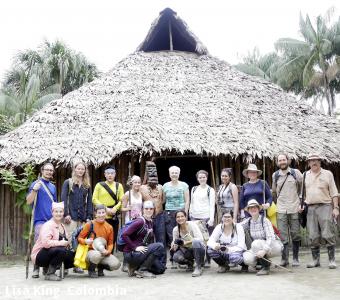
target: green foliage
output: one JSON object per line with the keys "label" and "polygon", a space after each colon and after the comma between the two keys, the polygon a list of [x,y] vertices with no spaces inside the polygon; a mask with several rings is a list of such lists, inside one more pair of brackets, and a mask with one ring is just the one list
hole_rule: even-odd
{"label": "green foliage", "polygon": [[31,214],[31,207],[26,204],[26,194],[29,187],[31,183],[35,180],[36,176],[34,168],[32,165],[28,164],[23,168],[23,172],[18,176],[13,169],[0,169],[0,175],[4,185],[5,184],[8,185],[12,191],[16,193],[16,205],[22,208],[26,214]]}

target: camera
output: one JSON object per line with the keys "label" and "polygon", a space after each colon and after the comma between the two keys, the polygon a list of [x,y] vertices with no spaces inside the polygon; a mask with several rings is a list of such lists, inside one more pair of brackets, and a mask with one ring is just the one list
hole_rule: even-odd
{"label": "camera", "polygon": [[179,238],[177,238],[176,240],[175,238],[174,244],[176,244],[178,246],[183,246],[184,244],[184,243],[183,239]]}
{"label": "camera", "polygon": [[220,250],[224,252],[225,250],[226,252],[227,248],[225,244],[221,244],[220,249]]}

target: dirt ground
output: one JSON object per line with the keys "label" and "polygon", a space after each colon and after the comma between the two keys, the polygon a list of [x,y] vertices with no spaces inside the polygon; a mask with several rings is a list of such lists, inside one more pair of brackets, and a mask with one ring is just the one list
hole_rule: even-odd
{"label": "dirt ground", "polygon": [[[173,270],[169,268],[165,274],[159,276],[155,279],[145,279],[129,278],[126,273],[120,271],[106,272],[105,278],[95,279],[90,279],[85,275],[78,275],[71,272],[62,282],[47,282],[42,278],[25,280],[25,265],[19,260],[2,259],[0,263],[0,299],[18,299],[22,300],[29,299],[105,299],[123,299],[127,300],[140,299],[214,299],[273,299],[277,300],[286,299],[323,299],[340,299],[340,267],[334,271],[327,268],[327,256],[324,252],[321,257],[322,268],[312,269],[306,269],[305,265],[310,258],[309,252],[305,252],[301,257],[301,266],[293,269],[293,273],[272,267],[271,275],[259,277],[252,271],[247,274],[241,274],[239,270],[233,269],[225,274],[216,274],[217,267],[214,263],[210,269],[205,269],[203,275],[198,278],[194,278],[184,270]],[[338,265],[340,264],[340,249],[337,249]],[[280,262],[278,257],[274,262]]]}

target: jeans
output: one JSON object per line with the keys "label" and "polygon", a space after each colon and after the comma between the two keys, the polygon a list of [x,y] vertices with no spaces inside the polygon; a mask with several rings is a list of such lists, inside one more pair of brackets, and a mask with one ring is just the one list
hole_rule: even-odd
{"label": "jeans", "polygon": [[169,248],[171,245],[171,243],[173,239],[173,229],[176,225],[176,221],[175,217],[176,211],[165,211],[165,222],[166,238],[166,242]]}
{"label": "jeans", "polygon": [[39,266],[40,267],[47,267],[50,265],[57,268],[58,267],[63,263],[64,263],[65,269],[72,268],[73,266],[75,252],[68,250],[64,247],[52,247],[50,248],[42,248],[38,253],[36,259],[35,265]]}
{"label": "jeans", "polygon": [[176,250],[173,254],[173,261],[174,261],[179,264],[193,264],[193,263],[195,259],[197,266],[202,266],[204,262],[205,252],[205,248],[204,244],[200,241],[195,239],[193,239],[192,244],[192,248],[182,247]]}
{"label": "jeans", "polygon": [[167,257],[166,252],[167,254],[166,247],[167,247],[166,238],[165,218],[165,212],[162,212],[155,216],[154,221],[154,233],[156,242],[164,244],[163,245],[165,250],[165,254],[163,263],[166,264]]}
{"label": "jeans", "polygon": [[165,264],[161,262],[164,261],[165,251],[163,244],[159,243],[152,243],[147,246],[147,252],[143,253],[135,251],[128,252],[124,252],[124,260],[130,265],[138,269],[145,266],[142,265],[147,261],[150,256],[153,257],[150,263],[148,263],[145,267],[149,272],[156,274],[160,274],[164,273],[165,269]]}

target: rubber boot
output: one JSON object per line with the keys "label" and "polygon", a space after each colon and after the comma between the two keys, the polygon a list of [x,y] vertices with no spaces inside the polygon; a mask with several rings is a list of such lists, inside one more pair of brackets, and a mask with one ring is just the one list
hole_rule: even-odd
{"label": "rubber boot", "polygon": [[100,264],[99,263],[97,268],[98,272],[98,277],[104,277],[105,275],[103,270],[106,268],[102,265]]}
{"label": "rubber boot", "polygon": [[52,281],[61,281],[62,279],[58,276],[56,274],[57,267],[50,265],[49,265],[47,273],[45,277],[45,280]]}
{"label": "rubber boot", "polygon": [[326,248],[328,249],[329,264],[329,269],[336,269],[337,266],[335,260],[335,246],[330,246]]}
{"label": "rubber boot", "polygon": [[[261,270],[259,270],[256,274],[257,276],[268,275],[269,275],[270,268],[270,264],[272,264],[266,260],[261,258],[260,261],[260,262],[262,266]],[[265,256],[264,258],[266,258]]]}
{"label": "rubber boot", "polygon": [[289,265],[289,244],[287,243],[283,245],[285,246],[284,247],[282,251],[282,256],[280,264],[280,266],[285,267]]}
{"label": "rubber boot", "polygon": [[39,278],[39,266],[35,265],[34,265],[33,269],[32,278]]}
{"label": "rubber boot", "polygon": [[292,267],[298,267],[300,265],[299,260],[299,255],[300,241],[293,241],[293,258]]}
{"label": "rubber boot", "polygon": [[88,269],[88,274],[90,278],[98,278],[98,274],[96,273],[96,269],[97,265],[92,263],[90,263]]}
{"label": "rubber boot", "polygon": [[307,264],[307,268],[321,267],[320,266],[320,248],[318,247],[314,247],[316,248],[311,248],[311,249],[312,254],[313,262]]}

